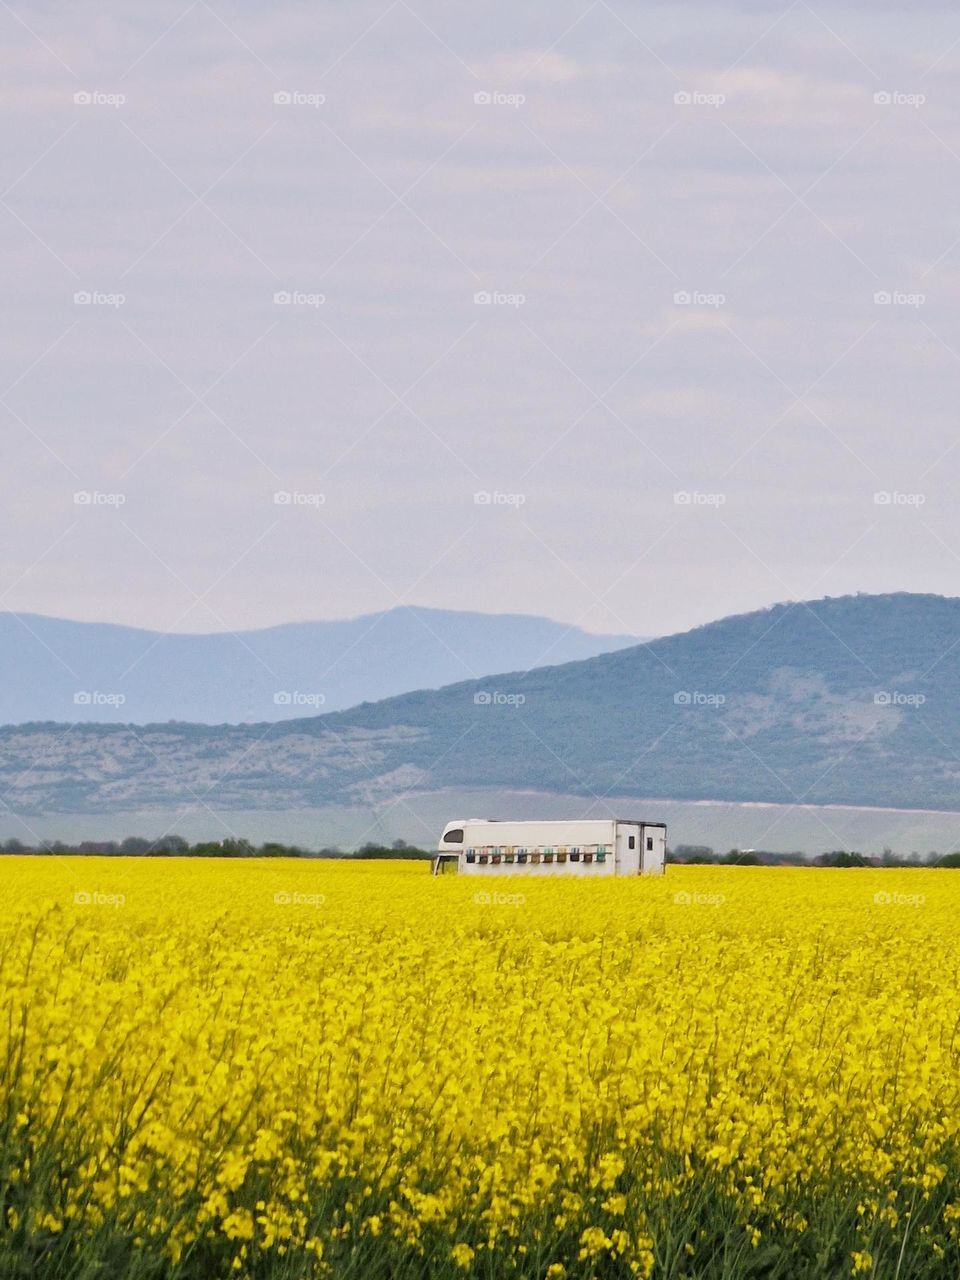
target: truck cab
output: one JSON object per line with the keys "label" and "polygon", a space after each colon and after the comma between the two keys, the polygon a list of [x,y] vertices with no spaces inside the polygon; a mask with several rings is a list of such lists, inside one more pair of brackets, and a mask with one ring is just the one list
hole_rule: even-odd
{"label": "truck cab", "polygon": [[468,820],[453,820],[445,825],[444,831],[439,840],[437,852],[431,863],[431,870],[433,875],[442,874],[446,867],[452,864],[459,866],[460,858],[464,844],[465,832]]}

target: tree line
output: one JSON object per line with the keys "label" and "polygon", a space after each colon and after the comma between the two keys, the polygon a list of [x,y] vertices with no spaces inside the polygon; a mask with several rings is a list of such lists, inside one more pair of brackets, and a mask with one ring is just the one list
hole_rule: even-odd
{"label": "tree line", "polygon": [[[273,841],[256,844],[242,837],[192,843],[179,835],[165,834],[154,839],[132,835],[122,840],[69,842],[56,840],[28,844],[14,838],[0,842],[0,855],[135,856],[252,858],[291,858],[349,860],[429,860],[435,852],[411,845],[399,839],[389,844],[369,842],[352,851],[329,845],[315,850]],[[706,845],[680,844],[667,850],[666,859],[670,864],[850,867],[960,867],[960,852],[896,855],[888,848],[878,855],[846,850],[834,850],[811,857],[798,851],[780,852],[734,848],[723,854]]]}
{"label": "tree line", "polygon": [[335,846],[327,846],[315,851],[298,846],[269,841],[258,845],[244,838],[230,838],[192,843],[177,835],[166,834],[154,839],[132,836],[120,841],[92,841],[70,842],[56,840],[27,844],[17,839],[10,839],[0,842],[0,854],[50,855],[207,857],[244,858],[296,858],[353,860],[376,859],[408,860],[429,859],[432,853],[398,840],[389,845],[368,842],[354,850],[344,850]]}
{"label": "tree line", "polygon": [[960,852],[953,852],[942,855],[935,850],[922,856],[916,852],[900,856],[887,847],[879,855],[847,850],[832,850],[811,857],[799,851],[779,852],[748,849],[732,849],[726,853],[717,853],[711,846],[681,844],[666,852],[667,863],[710,865],[749,865],[851,868],[858,867],[905,868],[921,866],[932,867],[960,867]]}

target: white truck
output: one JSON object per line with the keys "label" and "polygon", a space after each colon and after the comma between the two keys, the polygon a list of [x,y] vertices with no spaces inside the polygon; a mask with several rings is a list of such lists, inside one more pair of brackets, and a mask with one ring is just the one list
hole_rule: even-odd
{"label": "white truck", "polygon": [[505,874],[529,876],[610,876],[663,875],[666,850],[666,824],[635,820],[613,819],[588,819],[564,821],[509,821],[469,819],[446,823],[431,870],[436,875],[455,862],[458,873],[481,876]]}

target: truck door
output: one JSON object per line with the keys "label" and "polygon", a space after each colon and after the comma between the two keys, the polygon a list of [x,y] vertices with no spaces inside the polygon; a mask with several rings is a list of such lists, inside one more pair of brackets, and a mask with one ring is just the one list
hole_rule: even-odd
{"label": "truck door", "polygon": [[643,826],[640,830],[641,858],[639,870],[640,874],[649,875],[660,875],[664,874],[665,850],[665,833],[662,827]]}
{"label": "truck door", "polygon": [[638,824],[628,823],[618,823],[616,832],[617,846],[617,869],[619,874],[624,875],[638,874],[641,867],[641,845],[642,829]]}

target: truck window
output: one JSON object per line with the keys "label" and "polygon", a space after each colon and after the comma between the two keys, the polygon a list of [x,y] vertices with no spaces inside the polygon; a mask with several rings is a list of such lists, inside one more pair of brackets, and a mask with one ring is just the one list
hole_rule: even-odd
{"label": "truck window", "polygon": [[464,835],[464,830],[460,828],[448,830],[443,837],[443,843],[463,843]]}
{"label": "truck window", "polygon": [[635,840],[635,836],[632,835],[628,837],[628,848],[631,850],[635,849],[636,845]]}

